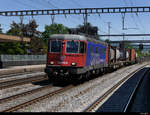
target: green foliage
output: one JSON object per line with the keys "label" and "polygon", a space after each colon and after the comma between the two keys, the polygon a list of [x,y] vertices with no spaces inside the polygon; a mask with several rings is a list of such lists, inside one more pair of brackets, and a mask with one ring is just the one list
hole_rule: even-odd
{"label": "green foliage", "polygon": [[[0,48],[1,46],[0,50],[0,54],[26,54],[26,49],[24,49],[20,46],[22,46],[21,43],[17,42],[9,42],[7,43],[0,43]],[[6,32],[6,34],[11,35],[22,36],[21,29],[20,28],[20,24],[18,24],[14,22],[11,24],[11,28]]]}
{"label": "green foliage", "polygon": [[21,24],[17,24],[17,23],[13,21],[11,25],[11,28],[5,33],[9,35],[23,36],[21,29],[21,25],[20,27]]}
{"label": "green foliage", "polygon": [[46,43],[47,43],[47,39],[53,34],[67,34],[68,32],[68,28],[66,27],[62,24],[58,24],[54,23],[55,24],[47,25],[45,26],[45,30],[42,34],[42,38],[45,42]]}
{"label": "green foliage", "polygon": [[[30,49],[31,53],[29,54],[46,54],[47,52],[48,47],[47,44],[47,38],[48,38],[53,34],[63,34],[68,33],[68,31],[67,27],[66,27],[61,24],[55,24],[57,23],[50,25],[46,25],[45,27],[45,31],[42,33],[38,31],[37,30],[38,25],[37,25],[35,20],[30,20],[28,24],[17,23],[13,21],[11,25],[10,26],[11,28],[5,34],[12,35],[23,37],[30,37],[31,39],[31,40],[30,44],[26,45],[26,43],[19,42],[1,43],[0,46],[0,54],[27,54],[27,49]],[[2,30],[0,27],[0,32],[1,34]]]}
{"label": "green foliage", "polygon": [[108,39],[105,40],[106,43],[110,43],[110,40]]}
{"label": "green foliage", "polygon": [[25,50],[21,49],[21,47],[20,43],[13,43],[9,42],[11,43],[1,43],[0,45],[1,49],[0,50],[0,54],[26,54]]}
{"label": "green foliage", "polygon": [[[14,35],[22,37],[29,37],[31,38],[31,42],[27,47],[26,43],[19,42],[3,43],[0,44],[0,54],[27,54],[27,49],[29,49],[31,50],[31,53],[29,54],[42,54],[46,53],[41,50],[38,49],[43,49],[44,47],[45,49],[44,44],[41,40],[39,36],[40,36],[40,32],[38,31],[37,30],[38,25],[37,25],[35,20],[30,20],[28,24],[24,24],[13,22],[12,21],[11,28],[5,33],[9,35]],[[29,48],[33,48],[31,49]]]}
{"label": "green foliage", "polygon": [[131,48],[137,49],[129,43],[125,43],[125,48],[126,48],[133,49]]}
{"label": "green foliage", "polygon": [[0,33],[2,33],[1,23],[0,26]]}
{"label": "green foliage", "polygon": [[136,51],[138,55],[138,57],[139,57],[143,56],[141,51],[138,49],[136,49]]}
{"label": "green foliage", "polygon": [[92,24],[90,23],[85,24],[87,25],[79,25],[78,27],[79,29],[78,30],[80,33],[84,33],[90,35],[94,36],[92,35],[98,35],[98,27],[96,26],[92,26]]}
{"label": "green foliage", "polygon": [[105,41],[103,40],[102,40],[98,34],[98,27],[97,26],[93,26],[92,24],[88,22],[88,23],[82,25],[78,25],[77,28],[70,29],[71,33],[84,34],[89,36],[98,40]]}

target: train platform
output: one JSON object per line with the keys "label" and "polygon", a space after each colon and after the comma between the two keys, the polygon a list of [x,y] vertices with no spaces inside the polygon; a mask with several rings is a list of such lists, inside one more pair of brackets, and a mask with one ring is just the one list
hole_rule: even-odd
{"label": "train platform", "polygon": [[40,64],[42,65],[32,65],[18,66],[14,66],[6,68],[0,69],[0,75],[6,75],[19,73],[30,72],[40,71],[44,71],[44,68],[47,66],[44,64]]}

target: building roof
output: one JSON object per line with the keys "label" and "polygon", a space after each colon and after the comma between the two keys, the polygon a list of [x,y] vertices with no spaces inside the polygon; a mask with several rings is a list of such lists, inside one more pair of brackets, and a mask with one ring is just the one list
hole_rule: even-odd
{"label": "building roof", "polygon": [[14,36],[10,35],[0,34],[0,42],[14,42],[21,41],[26,42],[30,42],[30,38],[24,37],[22,38],[18,36]]}

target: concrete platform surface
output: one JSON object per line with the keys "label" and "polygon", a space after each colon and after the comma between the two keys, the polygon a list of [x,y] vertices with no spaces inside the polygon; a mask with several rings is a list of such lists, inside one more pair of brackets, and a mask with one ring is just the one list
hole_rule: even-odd
{"label": "concrete platform surface", "polygon": [[44,68],[47,66],[44,64],[40,64],[42,65],[31,65],[19,66],[7,67],[9,68],[0,69],[0,75],[5,75],[18,73],[29,72],[40,71],[44,71]]}

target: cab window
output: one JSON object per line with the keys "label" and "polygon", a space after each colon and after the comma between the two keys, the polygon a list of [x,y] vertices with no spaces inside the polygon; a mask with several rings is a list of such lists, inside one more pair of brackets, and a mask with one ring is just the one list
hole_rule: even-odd
{"label": "cab window", "polygon": [[71,40],[73,41],[67,41],[66,52],[69,53],[78,53],[79,51],[78,50],[79,46],[79,42],[77,41]]}
{"label": "cab window", "polygon": [[61,52],[62,45],[62,41],[51,41],[50,44],[50,52],[56,52],[54,53],[58,52]]}

